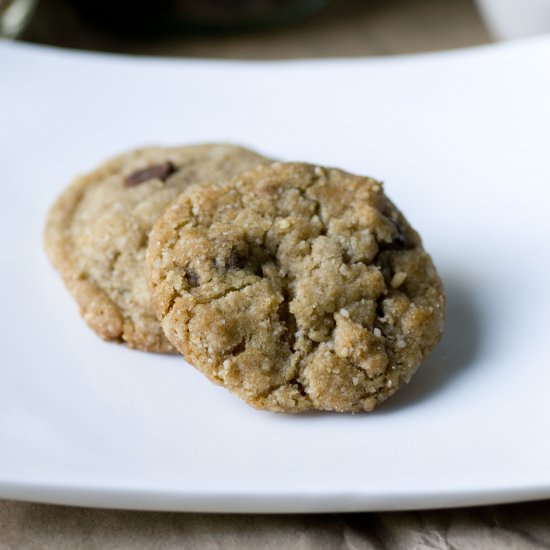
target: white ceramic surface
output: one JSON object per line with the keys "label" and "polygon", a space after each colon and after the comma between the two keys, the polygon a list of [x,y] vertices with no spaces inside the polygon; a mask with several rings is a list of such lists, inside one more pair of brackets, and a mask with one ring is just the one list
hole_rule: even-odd
{"label": "white ceramic surface", "polygon": [[[0,155],[2,198],[0,202],[0,305],[0,497],[97,506],[171,510],[280,512],[393,509],[464,505],[550,497],[549,360],[550,263],[547,255],[550,230],[550,71],[550,40],[542,39],[452,53],[368,60],[253,63],[142,59],[84,54],[0,42]],[[41,236],[46,209],[75,173],[86,171],[113,153],[144,144],[201,142],[209,139],[242,143],[281,159],[300,159],[339,166],[385,179],[388,192],[422,234],[446,284],[449,301],[445,338],[408,386],[374,413],[359,415],[315,414],[288,416],[255,411],[204,378],[180,358],[141,353],[101,341],[82,323],[75,305],[43,254]]]}
{"label": "white ceramic surface", "polygon": [[476,0],[478,6],[487,26],[495,38],[503,40],[520,38],[545,33],[550,33],[550,0]]}

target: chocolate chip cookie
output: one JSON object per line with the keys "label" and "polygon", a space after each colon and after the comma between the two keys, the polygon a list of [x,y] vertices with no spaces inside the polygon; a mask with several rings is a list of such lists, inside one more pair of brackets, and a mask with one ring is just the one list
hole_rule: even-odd
{"label": "chocolate chip cookie", "polygon": [[49,257],[78,303],[83,317],[91,328],[104,339],[123,341],[131,347],[148,351],[171,352],[175,351],[165,337],[151,308],[149,286],[146,275],[145,255],[150,229],[166,205],[191,184],[207,180],[212,181],[224,180],[267,161],[264,157],[240,147],[228,145],[198,145],[175,148],[149,148],[132,151],[109,161],[91,173],[78,178],[59,198],[49,212],[45,232],[45,246]]}
{"label": "chocolate chip cookie", "polygon": [[222,385],[258,409],[295,412],[313,409],[340,411],[368,411],[394,393],[413,373],[439,340],[443,329],[444,290],[429,255],[424,250],[419,236],[383,192],[382,184],[370,178],[356,176],[336,169],[298,163],[274,164],[239,175],[225,185],[193,188],[176,199],[155,224],[149,242],[147,257],[154,307],[169,340],[197,368],[211,380]]}

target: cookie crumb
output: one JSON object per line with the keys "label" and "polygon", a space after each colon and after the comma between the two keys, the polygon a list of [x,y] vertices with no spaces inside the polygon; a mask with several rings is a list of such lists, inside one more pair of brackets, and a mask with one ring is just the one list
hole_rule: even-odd
{"label": "cookie crumb", "polygon": [[285,219],[280,220],[278,226],[282,229],[287,229],[289,228],[291,224],[289,220],[285,218]]}
{"label": "cookie crumb", "polygon": [[396,289],[397,288],[403,284],[407,277],[407,273],[403,272],[396,272],[392,278],[391,283],[392,288]]}
{"label": "cookie crumb", "polygon": [[346,264],[342,264],[339,268],[339,273],[344,276],[348,276],[351,272],[351,271],[350,267]]}
{"label": "cookie crumb", "polygon": [[317,330],[313,330],[308,333],[308,337],[312,340],[316,342],[322,342],[324,338],[324,336],[323,332]]}

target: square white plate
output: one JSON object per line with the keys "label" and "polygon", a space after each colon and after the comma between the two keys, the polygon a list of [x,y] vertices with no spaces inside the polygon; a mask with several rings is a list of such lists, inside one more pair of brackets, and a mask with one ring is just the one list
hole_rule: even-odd
{"label": "square white plate", "polygon": [[[262,63],[141,59],[79,53],[7,43],[0,44],[1,303],[0,335],[0,497],[83,505],[169,510],[275,512],[370,510],[466,505],[550,497],[550,358],[550,267],[548,247],[550,232],[550,38],[444,54],[381,59]],[[386,189],[423,236],[445,282],[449,300],[445,339],[405,389],[373,413],[358,415],[316,414],[289,416],[256,411],[209,382],[180,358],[141,353],[99,340],[80,319],[76,306],[43,254],[41,235],[47,207],[74,175],[123,150],[150,143],[175,144],[216,140],[242,143],[274,157],[333,165],[386,180]]]}

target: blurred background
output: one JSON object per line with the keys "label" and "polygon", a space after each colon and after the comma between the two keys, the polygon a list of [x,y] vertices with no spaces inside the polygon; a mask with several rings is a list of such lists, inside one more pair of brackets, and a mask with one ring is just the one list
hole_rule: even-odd
{"label": "blurred background", "polygon": [[0,0],[0,34],[27,42],[87,50],[145,55],[253,59],[275,59],[321,57],[387,55],[459,48],[489,43],[495,39],[507,39],[550,31],[550,0],[135,0]]}
{"label": "blurred background", "polygon": [[23,22],[18,39],[34,43],[89,50],[150,55],[257,59],[383,55],[457,48],[487,43],[491,38],[480,17],[473,0],[150,0],[39,0],[33,8],[33,0],[0,0],[0,5],[20,5],[21,16],[28,10],[29,20]]}

